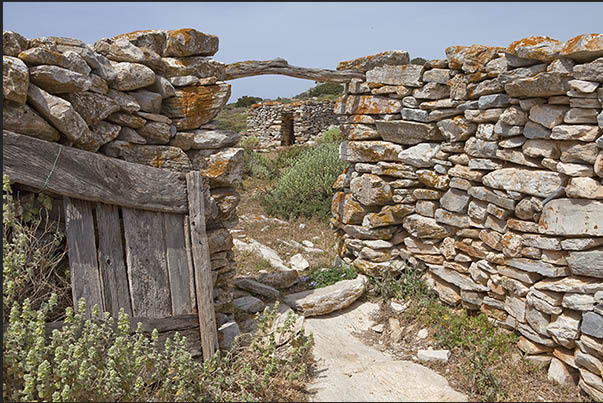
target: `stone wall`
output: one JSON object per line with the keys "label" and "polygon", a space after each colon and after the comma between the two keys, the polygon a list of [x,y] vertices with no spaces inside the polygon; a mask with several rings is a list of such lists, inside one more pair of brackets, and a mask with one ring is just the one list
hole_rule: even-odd
{"label": "stone wall", "polygon": [[[218,38],[192,29],[170,31],[140,31],[99,40],[92,46],[71,38],[45,37],[29,40],[14,32],[3,31],[3,126],[7,130],[141,164],[178,171],[199,170],[209,181],[209,188],[206,192],[206,223],[212,267],[214,271],[216,311],[232,313],[232,297],[228,290],[229,280],[234,270],[232,239],[227,227],[237,221],[236,208],[240,198],[233,186],[241,177],[243,150],[234,147],[240,138],[237,133],[216,129],[213,120],[230,96],[230,85],[223,82],[225,65],[209,57],[218,51]],[[225,317],[218,315],[218,323],[223,322]]]}
{"label": "stone wall", "polygon": [[282,145],[281,140],[283,113],[290,113],[293,117],[293,131],[295,139],[295,144],[302,144],[312,140],[318,135],[326,130],[332,125],[337,125],[339,121],[338,116],[333,113],[335,102],[329,101],[310,100],[296,101],[287,104],[273,101],[269,101],[253,105],[248,108],[246,136],[255,136],[259,138],[261,147],[269,147]]}
{"label": "stone wall", "polygon": [[520,333],[519,347],[534,361],[550,364],[549,375],[561,383],[577,383],[594,399],[603,400],[603,112],[603,34],[581,35],[564,43],[545,37],[532,37],[517,41],[506,48],[480,46],[453,46],[446,49],[447,60],[432,60],[423,65],[412,65],[406,52],[394,51],[340,63],[338,69],[354,69],[366,72],[366,81],[355,80],[347,85],[345,95],[338,100],[335,111],[345,119],[340,157],[352,165],[336,180],[332,224],[338,234],[338,254],[366,274],[403,268],[407,262],[425,269],[428,280],[443,302],[486,313],[496,324]]}

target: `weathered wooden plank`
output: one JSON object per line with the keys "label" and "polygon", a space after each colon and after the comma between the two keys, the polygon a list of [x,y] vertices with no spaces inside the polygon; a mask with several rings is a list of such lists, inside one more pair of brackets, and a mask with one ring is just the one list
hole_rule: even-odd
{"label": "weathered wooden plank", "polygon": [[359,71],[351,70],[332,70],[313,68],[308,68],[293,66],[289,65],[287,61],[281,58],[271,60],[263,61],[252,60],[233,63],[226,65],[226,71],[225,80],[229,80],[246,77],[269,74],[276,74],[317,81],[322,82],[350,82],[353,78],[365,80],[365,74]]}
{"label": "weathered wooden plank", "polygon": [[127,208],[122,208],[126,253],[126,258],[128,277],[133,315],[151,318],[161,318],[171,316],[172,310],[171,306],[170,289],[167,268],[164,238],[163,213],[159,213]]}
{"label": "weathered wooden plank", "polygon": [[98,238],[98,258],[100,273],[102,281],[102,287],[106,312],[110,312],[113,317],[117,317],[120,308],[124,309],[125,313],[132,317],[132,313],[124,255],[118,206],[101,203],[96,203],[96,213]]}
{"label": "weathered wooden plank", "polygon": [[172,305],[172,313],[175,315],[188,314],[193,313],[194,299],[194,294],[191,293],[192,268],[189,264],[188,253],[186,247],[184,228],[184,215],[163,213],[164,223],[167,265],[170,284],[170,290]]}
{"label": "weathered wooden plank", "polygon": [[186,178],[188,194],[189,217],[191,240],[191,250],[194,268],[197,307],[200,327],[200,336],[204,360],[210,359],[218,348],[217,329],[213,301],[213,284],[211,274],[211,265],[207,238],[205,228],[204,201],[202,182],[202,177],[198,171],[193,171],[186,174]]}
{"label": "weathered wooden plank", "polygon": [[12,182],[21,183],[39,189],[44,188],[51,192],[74,198],[147,210],[178,213],[187,213],[186,189],[184,174],[124,161],[98,154],[3,130],[3,169]]}
{"label": "weathered wooden plank", "polygon": [[189,281],[190,293],[192,300],[192,312],[197,314],[197,307],[195,295],[196,295],[196,290],[194,276],[194,266],[192,256],[192,250],[190,230],[190,223],[189,216],[185,214],[184,219],[184,229],[185,245],[187,252],[187,261],[190,269],[189,274],[190,276]]}
{"label": "weathered wooden plank", "polygon": [[65,231],[67,240],[73,301],[76,308],[80,298],[85,298],[87,307],[86,314],[90,318],[93,305],[98,305],[101,314],[104,309],[96,252],[95,233],[91,204],[85,201],[66,197],[63,199],[64,205],[66,225]]}

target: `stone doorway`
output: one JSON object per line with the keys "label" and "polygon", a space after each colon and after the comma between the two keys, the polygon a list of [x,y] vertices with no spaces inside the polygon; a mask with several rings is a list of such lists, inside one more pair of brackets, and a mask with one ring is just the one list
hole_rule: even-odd
{"label": "stone doorway", "polygon": [[281,116],[281,132],[280,130],[281,138],[281,146],[286,146],[295,144],[294,125],[293,112],[283,112]]}

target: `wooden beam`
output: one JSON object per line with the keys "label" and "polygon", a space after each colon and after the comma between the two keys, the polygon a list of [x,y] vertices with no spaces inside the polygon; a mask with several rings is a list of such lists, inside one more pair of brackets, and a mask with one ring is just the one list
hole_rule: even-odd
{"label": "wooden beam", "polygon": [[186,198],[186,186],[184,174],[124,161],[71,147],[66,146],[3,130],[3,169],[12,181],[68,197],[146,210],[175,213],[186,213],[188,209]]}
{"label": "wooden beam", "polygon": [[259,61],[253,60],[234,63],[226,65],[226,71],[225,80],[230,80],[253,76],[269,74],[276,74],[317,81],[322,82],[348,82],[354,79],[365,80],[365,74],[359,71],[353,70],[332,70],[313,68],[308,68],[293,66],[289,65],[286,60],[279,58],[274,60]]}
{"label": "wooden beam", "polygon": [[[157,329],[159,333],[197,328],[198,326],[198,316],[195,314],[190,314],[186,315],[180,315],[158,319],[142,317],[130,317],[130,330],[133,334],[136,331],[139,321],[142,325],[142,331],[145,333],[150,333],[155,329]],[[55,329],[61,329],[64,325],[63,321],[49,322],[45,326],[47,332],[51,332]],[[115,331],[117,327],[117,317],[112,317],[113,321],[112,327]]]}
{"label": "wooden beam", "polygon": [[201,342],[204,360],[209,360],[218,349],[218,341],[213,299],[213,285],[207,236],[205,229],[204,200],[202,183],[203,179],[198,171],[193,171],[186,174],[186,179],[188,192],[189,218],[191,241],[191,250],[194,267],[194,275],[198,316],[199,320]]}

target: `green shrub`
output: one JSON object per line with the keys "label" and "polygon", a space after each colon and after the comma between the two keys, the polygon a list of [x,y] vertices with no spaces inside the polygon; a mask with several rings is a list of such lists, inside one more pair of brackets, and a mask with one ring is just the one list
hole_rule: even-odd
{"label": "green shrub", "polygon": [[422,65],[424,65],[427,61],[427,60],[421,57],[416,57],[411,60],[411,64]]}
{"label": "green shrub", "polygon": [[278,180],[274,188],[263,196],[263,206],[269,215],[286,218],[302,216],[309,217],[315,216],[327,219],[330,215],[330,204],[334,191],[332,187],[335,180],[348,164],[339,160],[338,143],[327,143],[306,151],[299,155],[295,161]]}
{"label": "green shrub", "polygon": [[58,296],[58,305],[48,314],[53,321],[63,314],[64,308],[72,305],[69,271],[64,262],[66,252],[64,236],[58,227],[58,223],[49,219],[48,212],[52,206],[51,199],[42,193],[27,200],[23,198],[15,200],[8,176],[3,175],[3,317],[6,322],[13,303],[22,303],[28,298],[33,309],[38,309],[42,303],[47,300],[54,291]]}
{"label": "green shrub", "polygon": [[273,161],[268,158],[263,154],[249,149],[244,149],[244,167],[243,174],[247,176],[264,180],[272,180],[277,174]]}
{"label": "green shrub", "polygon": [[306,284],[308,288],[315,289],[322,288],[334,284],[339,281],[352,279],[356,278],[358,274],[356,269],[352,266],[342,265],[342,266],[330,268],[323,268],[312,272],[309,276],[305,276],[301,278],[302,283]]}
{"label": "green shrub", "polygon": [[[38,311],[33,311],[28,298],[21,307],[13,303],[9,324],[3,335],[3,401],[214,401],[283,400],[292,388],[300,388],[300,383],[307,381],[312,360],[310,352],[312,337],[306,338],[301,331],[293,333],[293,318],[289,317],[275,332],[291,334],[292,338],[287,345],[277,346],[272,328],[277,306],[257,315],[259,331],[243,346],[238,338],[229,352],[200,364],[185,350],[186,340],[177,333],[160,348],[157,330],[153,331],[151,338],[142,333],[140,323],[134,334],[130,334],[130,325],[128,315],[120,311],[115,329],[113,320],[107,312],[96,320],[85,319],[86,305],[83,299],[79,301],[77,310],[67,309],[63,328],[53,330],[49,341],[45,341],[45,321],[48,313],[56,303],[56,294],[47,303],[43,303]],[[283,383],[283,388],[270,389],[270,385],[275,382]],[[97,317],[99,308],[95,307],[92,314]]]}
{"label": "green shrub", "polygon": [[334,127],[318,135],[315,140],[316,144],[331,143],[339,143],[344,140],[341,131],[338,127]]}
{"label": "green shrub", "polygon": [[239,143],[239,146],[246,149],[250,150],[256,147],[259,143],[259,138],[255,136],[249,136],[242,138]]}
{"label": "green shrub", "polygon": [[295,96],[294,98],[299,99],[303,99],[312,97],[331,96],[335,96],[335,98],[340,95],[343,94],[344,86],[340,84],[332,82],[328,82],[324,83],[317,83],[314,87]]}
{"label": "green shrub", "polygon": [[234,104],[229,104],[224,107],[215,118],[217,122],[217,128],[223,130],[230,130],[234,131],[238,133],[245,133],[247,126],[247,107],[235,107]]}
{"label": "green shrub", "polygon": [[251,106],[251,105],[259,103],[263,101],[263,99],[259,97],[247,96],[243,96],[239,98],[238,98],[236,102],[234,104],[235,107],[246,107],[244,108]]}
{"label": "green shrub", "polygon": [[369,278],[368,289],[368,293],[373,297],[386,300],[392,299],[405,300],[412,299],[416,301],[420,301],[425,300],[429,301],[436,300],[437,296],[427,285],[422,278],[424,272],[408,265],[402,270],[386,270],[378,275],[374,275]]}
{"label": "green shrub", "polygon": [[284,169],[288,168],[294,164],[298,159],[302,155],[310,149],[310,147],[305,145],[294,145],[280,151],[274,159],[274,164],[275,168],[280,169]]}

